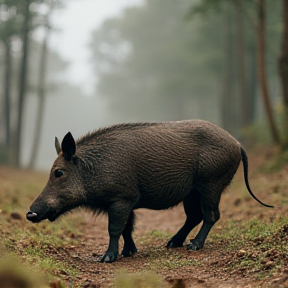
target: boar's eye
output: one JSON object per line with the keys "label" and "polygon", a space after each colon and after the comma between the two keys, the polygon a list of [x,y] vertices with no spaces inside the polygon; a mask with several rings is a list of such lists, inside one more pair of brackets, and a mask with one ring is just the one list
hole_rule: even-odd
{"label": "boar's eye", "polygon": [[64,172],[62,170],[58,169],[56,170],[55,171],[55,177],[58,178],[62,176],[63,176]]}

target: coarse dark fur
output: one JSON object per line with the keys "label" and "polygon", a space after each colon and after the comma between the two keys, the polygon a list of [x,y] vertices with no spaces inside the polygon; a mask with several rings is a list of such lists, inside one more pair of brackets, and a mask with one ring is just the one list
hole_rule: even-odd
{"label": "coarse dark fur", "polygon": [[27,214],[27,219],[33,222],[39,222],[45,219],[53,221],[64,213],[80,206],[90,207],[95,213],[107,211],[109,220],[108,230],[110,238],[109,247],[100,262],[111,262],[116,260],[118,255],[118,241],[122,233],[124,240],[123,256],[130,256],[137,251],[132,236],[134,221],[133,209],[146,208],[159,210],[172,207],[183,201],[184,208],[187,218],[182,228],[167,242],[167,247],[177,247],[181,246],[192,229],[203,220],[203,225],[197,235],[188,246],[189,249],[197,250],[203,247],[206,238],[213,225],[218,221],[220,214],[218,208],[222,191],[231,181],[242,159],[243,163],[245,183],[249,192],[257,201],[266,206],[254,196],[249,186],[247,173],[248,165],[247,155],[237,140],[224,130],[208,122],[200,120],[189,120],[173,122],[121,124],[98,130],[84,136],[75,142],[70,132],[64,137],[61,145],[56,137],[55,144],[58,156],[52,167],[49,181],[40,196],[35,200]]}

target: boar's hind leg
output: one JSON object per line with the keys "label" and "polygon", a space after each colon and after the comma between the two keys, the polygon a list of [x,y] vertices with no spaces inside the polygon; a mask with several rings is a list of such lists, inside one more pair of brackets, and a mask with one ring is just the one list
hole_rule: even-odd
{"label": "boar's hind leg", "polygon": [[201,205],[203,213],[203,224],[200,230],[194,239],[191,240],[189,245],[187,245],[187,249],[196,250],[194,251],[201,249],[203,246],[208,234],[215,223],[219,220],[220,216],[219,208],[218,208],[220,200],[222,189],[215,192],[215,189],[214,191],[209,189],[201,189]]}
{"label": "boar's hind leg", "polygon": [[181,229],[169,240],[166,246],[168,248],[182,247],[185,240],[188,235],[192,229],[200,223],[203,219],[203,215],[201,207],[200,196],[197,190],[193,189],[186,197],[183,201],[184,210],[185,212],[187,217],[185,223]]}
{"label": "boar's hind leg", "polygon": [[137,252],[137,249],[133,240],[132,235],[134,223],[135,216],[133,212],[131,212],[125,227],[122,233],[122,234],[124,241],[124,246],[122,252],[121,251],[122,256],[127,257],[128,257],[132,255]]}
{"label": "boar's hind leg", "polygon": [[113,262],[117,259],[118,253],[118,242],[121,235],[129,218],[130,214],[132,210],[132,206],[131,203],[129,203],[122,201],[118,201],[120,202],[116,202],[112,203],[108,209],[108,230],[110,239],[108,248],[105,254],[101,257],[100,262]]}

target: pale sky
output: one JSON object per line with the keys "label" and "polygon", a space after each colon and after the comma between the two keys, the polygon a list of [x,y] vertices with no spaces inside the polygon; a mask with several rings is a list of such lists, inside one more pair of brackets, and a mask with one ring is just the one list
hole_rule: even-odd
{"label": "pale sky", "polygon": [[54,27],[61,29],[56,32],[54,32],[50,42],[50,46],[57,51],[65,60],[69,61],[70,64],[64,77],[64,79],[68,79],[69,82],[79,84],[84,93],[91,94],[95,85],[95,77],[92,73],[92,67],[90,64],[90,52],[88,46],[91,38],[91,32],[103,22],[105,18],[120,14],[123,9],[128,6],[138,5],[144,1],[139,0],[66,0],[64,9],[57,10],[54,12],[53,21]]}

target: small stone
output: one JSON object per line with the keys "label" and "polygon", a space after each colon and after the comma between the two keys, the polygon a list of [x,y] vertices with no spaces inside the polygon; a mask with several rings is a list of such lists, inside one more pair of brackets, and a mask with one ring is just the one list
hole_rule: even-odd
{"label": "small stone", "polygon": [[62,286],[62,284],[60,280],[56,280],[56,281],[51,282],[49,286],[52,288],[61,288]]}
{"label": "small stone", "polygon": [[75,238],[75,234],[73,233],[71,233],[67,236],[70,238]]}
{"label": "small stone", "polygon": [[172,284],[172,288],[184,288],[186,287],[185,283],[183,279],[173,279],[170,283]]}
{"label": "small stone", "polygon": [[271,268],[274,264],[274,262],[273,261],[269,261],[265,263],[264,266],[267,270],[268,269]]}
{"label": "small stone", "polygon": [[17,220],[21,220],[22,218],[22,216],[17,212],[12,212],[11,214],[11,218]]}
{"label": "small stone", "polygon": [[247,252],[243,249],[240,249],[237,254],[237,256],[241,257],[245,255],[246,253]]}
{"label": "small stone", "polygon": [[62,270],[60,270],[60,274],[64,275],[68,275],[68,273],[66,271]]}
{"label": "small stone", "polygon": [[242,199],[238,198],[234,201],[234,206],[239,206],[240,203],[241,205],[241,200]]}

